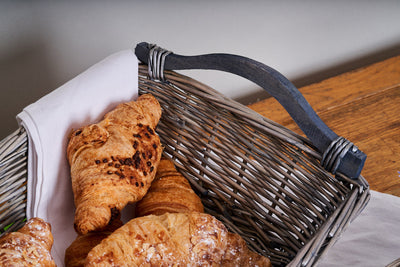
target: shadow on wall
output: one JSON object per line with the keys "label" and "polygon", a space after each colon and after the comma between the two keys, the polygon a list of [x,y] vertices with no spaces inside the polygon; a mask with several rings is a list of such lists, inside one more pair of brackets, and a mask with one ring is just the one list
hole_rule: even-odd
{"label": "shadow on wall", "polygon": [[[339,75],[343,73],[347,72],[370,65],[377,62],[396,56],[400,56],[400,44],[397,44],[364,56],[359,58],[354,58],[340,64],[308,74],[304,76],[293,79],[290,81],[298,88],[314,83],[316,83],[328,78]],[[265,91],[261,89],[259,91],[240,98],[236,99],[235,100],[245,105],[248,105],[270,97],[272,97]]]}
{"label": "shadow on wall", "polygon": [[2,123],[0,130],[0,140],[15,131],[18,127],[16,116],[26,106],[34,102],[55,88],[55,80],[52,74],[50,63],[46,48],[42,43],[38,42],[28,44],[24,41],[24,45],[17,47],[13,47],[11,51],[0,57],[0,90],[2,97],[0,97],[0,120]]}

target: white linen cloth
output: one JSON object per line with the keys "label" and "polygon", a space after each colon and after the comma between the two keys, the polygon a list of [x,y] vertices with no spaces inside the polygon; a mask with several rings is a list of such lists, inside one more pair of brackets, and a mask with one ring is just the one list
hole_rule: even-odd
{"label": "white linen cloth", "polygon": [[77,236],[73,228],[74,212],[74,206],[69,167],[66,156],[66,149],[68,141],[68,137],[72,130],[101,120],[104,114],[112,109],[119,103],[134,100],[138,94],[138,60],[132,50],[123,50],[112,55],[91,67],[81,74],[24,109],[17,117],[18,122],[28,131],[29,143],[27,218],[39,217],[51,223],[54,242],[52,253],[57,266],[64,266],[64,254],[65,250]]}
{"label": "white linen cloth", "polygon": [[400,198],[395,196],[374,191],[371,191],[371,198],[365,209],[354,220],[342,234],[342,235],[319,262],[318,266],[323,267],[336,267],[341,266],[364,267],[383,267],[400,258]]}

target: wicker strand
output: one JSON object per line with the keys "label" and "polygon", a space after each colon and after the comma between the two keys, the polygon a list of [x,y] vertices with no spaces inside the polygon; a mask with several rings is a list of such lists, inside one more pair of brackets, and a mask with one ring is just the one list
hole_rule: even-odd
{"label": "wicker strand", "polygon": [[3,233],[7,228],[7,232],[17,229],[22,225],[26,215],[26,201],[27,162],[27,135],[25,130],[21,127],[0,142],[0,233]]}

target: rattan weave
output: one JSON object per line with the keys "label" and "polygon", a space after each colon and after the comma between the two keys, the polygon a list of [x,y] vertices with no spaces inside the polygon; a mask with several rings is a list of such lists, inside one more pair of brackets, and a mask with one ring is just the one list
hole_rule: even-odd
{"label": "rattan weave", "polygon": [[341,232],[351,219],[357,215],[369,199],[368,183],[362,177],[355,181],[342,176],[334,177],[320,166],[321,156],[306,139],[256,113],[245,106],[225,97],[206,85],[175,72],[165,71],[165,82],[155,81],[148,78],[148,68],[141,65],[139,79],[140,93],[151,93],[157,97],[163,108],[162,120],[157,129],[164,145],[165,154],[173,159],[201,196],[207,211],[221,220],[233,231],[242,235],[254,250],[269,257],[274,265],[312,265]]}
{"label": "rattan weave", "polygon": [[[353,180],[338,174],[334,176],[320,166],[321,155],[307,139],[260,115],[246,107],[222,95],[204,84],[178,73],[171,71],[164,71],[165,81],[153,80],[149,78],[147,66],[140,65],[139,70],[139,94],[151,93],[158,99],[162,107],[163,114],[157,129],[163,143],[165,156],[172,158],[178,167],[189,180],[195,190],[201,197],[207,212],[217,217],[232,231],[240,234],[253,250],[270,258],[274,266],[311,266],[317,263],[320,258],[334,242],[351,220],[358,215],[369,199],[369,185],[361,175],[358,180]],[[27,139],[25,129],[21,128],[0,143],[0,229],[14,223],[7,231],[14,230],[21,226],[25,217],[26,196]]]}
{"label": "rattan weave", "polygon": [[9,231],[13,231],[21,227],[26,216],[26,207],[27,193],[26,189],[27,173],[28,138],[24,129],[20,128],[0,142],[0,230],[2,233],[6,229]]}

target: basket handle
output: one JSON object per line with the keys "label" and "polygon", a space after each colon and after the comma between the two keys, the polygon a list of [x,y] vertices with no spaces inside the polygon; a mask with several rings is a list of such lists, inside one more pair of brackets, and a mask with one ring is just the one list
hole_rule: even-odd
{"label": "basket handle", "polygon": [[[366,159],[366,154],[360,150],[352,143],[346,139],[337,135],[322,121],[299,91],[289,80],[277,71],[272,68],[261,63],[245,57],[229,54],[210,54],[194,56],[186,56],[178,55],[154,45],[143,42],[137,45],[135,49],[135,53],[139,60],[149,65],[149,71],[163,79],[163,69],[174,70],[197,69],[219,70],[238,75],[251,81],[260,86],[276,99],[287,111],[300,128],[322,155],[321,164],[324,168],[333,173],[339,172],[353,179],[358,179]],[[159,65],[155,67],[155,61],[157,61]]]}

